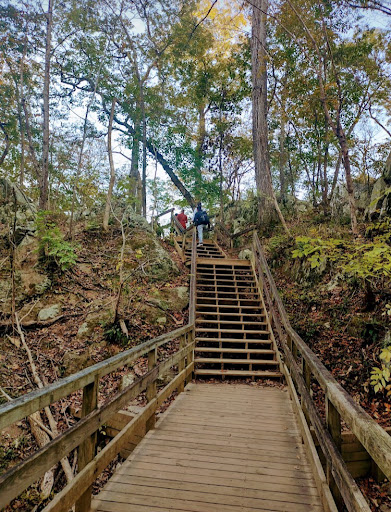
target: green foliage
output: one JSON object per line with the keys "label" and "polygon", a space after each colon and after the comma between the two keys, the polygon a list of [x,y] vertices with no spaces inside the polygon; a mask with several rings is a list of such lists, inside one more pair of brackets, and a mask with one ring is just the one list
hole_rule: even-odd
{"label": "green foliage", "polygon": [[104,336],[107,341],[112,344],[120,345],[126,347],[129,341],[126,335],[122,331],[121,326],[117,323],[111,323],[109,324],[103,325],[104,329]]}
{"label": "green foliage", "polygon": [[360,243],[335,239],[324,240],[320,238],[302,237],[296,237],[296,247],[292,252],[292,258],[300,258],[309,262],[313,269],[317,268],[329,262],[334,262],[338,270],[349,277],[354,277],[360,280],[368,280],[386,278],[391,277],[391,247],[380,238],[376,238],[373,242]]}
{"label": "green foliage", "polygon": [[291,246],[292,242],[290,237],[285,234],[281,234],[273,236],[269,239],[268,244],[268,248],[270,252],[271,257],[272,261],[278,259],[284,252],[287,248]]}
{"label": "green foliage", "polygon": [[387,396],[391,396],[391,345],[382,350],[379,356],[382,362],[381,368],[377,367],[373,367],[371,374],[371,379],[370,384],[374,387],[374,391],[376,392],[384,390],[387,392]]}
{"label": "green foliage", "polygon": [[77,256],[75,251],[77,247],[76,245],[66,241],[55,221],[56,216],[52,212],[46,211],[40,211],[37,216],[36,225],[37,223],[38,245],[38,249],[41,256],[47,260],[49,264],[53,265],[61,271],[63,272],[74,266],[77,260]]}

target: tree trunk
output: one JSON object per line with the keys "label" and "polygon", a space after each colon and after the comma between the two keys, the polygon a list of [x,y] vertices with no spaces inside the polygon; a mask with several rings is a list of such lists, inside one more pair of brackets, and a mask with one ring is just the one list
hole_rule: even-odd
{"label": "tree trunk", "polygon": [[[131,198],[134,202],[134,209],[136,213],[141,214],[142,210],[143,197],[142,196],[142,182],[140,178],[139,167],[139,148],[140,144],[141,134],[140,120],[137,118],[134,123],[135,129],[133,133],[132,152],[131,167],[130,172],[131,184],[131,188],[130,192],[133,197]],[[136,110],[139,108],[136,106]]]}
{"label": "tree trunk", "polygon": [[197,188],[201,185],[202,181],[202,175],[203,153],[203,148],[206,135],[206,111],[205,106],[203,103],[198,109],[198,115],[199,113],[198,121],[198,125],[197,142],[195,154],[195,167],[196,173],[195,180]]}
{"label": "tree trunk", "polygon": [[142,154],[142,214],[145,219],[147,214],[146,181],[147,156],[146,155],[146,123],[145,104],[144,97],[143,84],[140,84],[141,109],[142,115],[142,140],[143,144],[142,145],[143,149]]}
{"label": "tree trunk", "polygon": [[[195,209],[197,203],[176,174],[171,166],[161,153],[157,149],[154,143],[147,139],[146,142],[146,147],[148,151],[153,157],[157,159],[158,163],[162,166],[163,170],[167,173],[173,183],[187,201],[190,206]],[[135,129],[127,122],[123,122],[121,119],[115,118],[116,122],[126,128],[128,132],[131,136],[135,137]],[[107,106],[104,106],[106,112],[108,112]],[[136,171],[138,176],[138,168],[134,170]],[[133,156],[133,150],[132,152],[132,158]]]}
{"label": "tree trunk", "polygon": [[252,111],[253,133],[253,146],[255,169],[255,175],[258,199],[258,214],[259,220],[263,225],[267,225],[272,219],[273,215],[273,202],[272,185],[269,164],[268,134],[267,117],[267,73],[266,50],[266,13],[268,8],[268,4],[267,0],[254,0],[253,6],[251,47],[252,53]]}
{"label": "tree trunk", "polygon": [[116,102],[115,97],[112,101],[111,113],[110,114],[108,132],[108,153],[110,168],[110,180],[109,185],[106,202],[105,210],[103,218],[103,228],[106,232],[108,229],[108,225],[110,213],[112,193],[115,181],[115,169],[113,160],[112,147],[112,128]]}
{"label": "tree trunk", "polygon": [[287,154],[285,146],[286,134],[286,125],[285,102],[285,93],[286,92],[282,91],[281,98],[280,132],[279,149],[279,167],[280,189],[280,202],[285,206],[287,198],[286,173],[287,159]]}
{"label": "tree trunk", "polygon": [[351,174],[350,158],[349,157],[348,147],[345,135],[342,129],[338,129],[337,132],[337,136],[340,144],[342,156],[342,160],[345,172],[345,176],[347,188],[349,203],[351,218],[352,231],[354,235],[358,234],[355,200],[354,195],[354,191],[353,182]]}
{"label": "tree trunk", "polygon": [[42,210],[46,210],[48,202],[48,191],[49,169],[49,100],[50,78],[51,38],[52,40],[53,12],[53,6],[54,0],[49,0],[48,7],[48,11],[46,16],[47,20],[46,46],[45,55],[44,79],[43,98],[43,140],[42,163],[41,177],[39,185],[40,190],[39,207]]}

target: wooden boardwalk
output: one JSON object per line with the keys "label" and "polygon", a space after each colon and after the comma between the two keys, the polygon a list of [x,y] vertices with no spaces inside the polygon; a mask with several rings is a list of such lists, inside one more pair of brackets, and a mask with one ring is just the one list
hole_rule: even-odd
{"label": "wooden boardwalk", "polygon": [[166,512],[170,511],[197,512],[251,512],[258,511],[310,512],[323,510],[320,499],[303,446],[287,390],[241,384],[200,384],[189,385],[164,414],[154,429],[149,432],[132,454],[116,472],[99,495],[93,500],[92,509],[101,512]]}

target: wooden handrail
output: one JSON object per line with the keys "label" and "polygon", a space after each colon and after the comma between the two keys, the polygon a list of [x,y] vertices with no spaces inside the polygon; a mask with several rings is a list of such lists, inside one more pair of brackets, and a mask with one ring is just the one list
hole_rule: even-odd
{"label": "wooden handrail", "polygon": [[[83,471],[94,460],[95,444],[92,436],[109,418],[142,392],[147,390],[147,398],[157,406],[151,410],[153,415],[160,402],[156,398],[156,383],[157,379],[165,375],[172,366],[183,366],[179,373],[165,389],[171,389],[174,381],[179,391],[183,390],[183,382],[190,380],[194,365],[194,323],[188,325],[144,343],[44,388],[27,394],[0,408],[0,417],[2,428],[38,410],[83,387],[83,409],[87,413],[77,424],[68,429],[32,455],[12,468],[0,477],[0,510],[75,448],[86,445],[90,454],[81,466],[79,457],[79,471]],[[89,400],[89,389],[97,395],[99,378],[147,354],[153,363],[148,372],[101,407],[97,407],[97,400]],[[181,339],[179,351],[156,366],[156,351],[159,346],[176,339]],[[66,487],[72,489],[73,503],[83,497],[83,506],[77,507],[80,511],[89,510],[91,494],[87,487],[75,492],[73,481]],[[93,473],[87,485],[91,485],[98,475]],[[115,456],[123,448],[119,443]],[[85,407],[85,399],[92,405]],[[86,493],[87,499],[83,496],[80,492]],[[154,359],[149,356],[154,353]]]}
{"label": "wooden handrail", "polygon": [[225,238],[225,243],[231,247],[232,249],[233,245],[233,241],[238,238],[256,229],[257,229],[257,225],[252,225],[244,229],[239,232],[232,234],[230,233],[221,221],[216,221],[215,226],[223,235]]}
{"label": "wooden handrail", "polygon": [[132,362],[149,352],[152,348],[156,348],[190,331],[194,327],[190,324],[155,338],[98,363],[68,377],[59,380],[42,388],[26,394],[6,404],[0,406],[0,430],[59,400],[64,397],[80,389],[115,370]]}
{"label": "wooden handrail", "polygon": [[[340,442],[341,420],[345,422],[378,466],[388,478],[391,478],[391,438],[386,431],[375,422],[352,398],[342,387],[301,338],[292,328],[269,267],[257,234],[254,232],[253,247],[253,252],[260,279],[269,307],[270,313],[278,334],[285,355],[286,363],[295,385],[300,394],[303,411],[314,428],[320,445],[328,463],[328,467],[342,495],[348,510],[370,510],[347,468],[340,453]],[[328,431],[325,427],[310,394],[310,387],[311,377],[315,379],[325,392],[327,423]],[[301,356],[301,368],[299,364],[298,352]]]}
{"label": "wooden handrail", "polygon": [[169,213],[174,211],[175,209],[176,208],[171,208],[169,209],[168,209],[164,211],[153,217],[153,222],[155,221],[162,216]]}

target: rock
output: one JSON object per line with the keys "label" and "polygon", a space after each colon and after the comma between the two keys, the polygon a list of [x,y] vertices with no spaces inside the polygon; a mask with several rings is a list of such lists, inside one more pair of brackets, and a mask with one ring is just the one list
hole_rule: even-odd
{"label": "rock", "polygon": [[189,288],[185,286],[170,288],[164,288],[159,290],[155,289],[148,298],[148,301],[162,309],[166,311],[180,312],[188,306],[189,302]]}
{"label": "rock", "polygon": [[173,369],[169,369],[167,373],[158,379],[158,382],[162,384],[162,385],[166,385],[170,383],[176,375],[176,373]]}
{"label": "rock", "polygon": [[38,320],[43,321],[54,318],[60,314],[61,308],[60,304],[54,304],[52,305],[40,310],[38,314]]}
{"label": "rock", "polygon": [[365,217],[370,220],[374,220],[380,216],[380,212],[382,209],[383,202],[385,198],[384,197],[384,193],[387,187],[385,180],[381,177],[375,181],[372,191],[369,203],[365,212]]}
{"label": "rock", "polygon": [[135,374],[130,372],[130,373],[123,375],[121,379],[120,389],[122,390],[129,386],[134,382],[136,378]]}
{"label": "rock", "polygon": [[161,316],[156,319],[156,323],[160,325],[163,325],[167,323],[167,317],[165,316]]}
{"label": "rock", "polygon": [[389,153],[383,170],[382,175],[387,184],[391,184],[391,150],[390,153]]}
{"label": "rock", "polygon": [[[4,226],[13,226],[15,216],[16,221],[15,228],[15,236],[16,244],[18,245],[23,242],[24,239],[35,232],[36,228],[35,222],[37,210],[35,205],[24,193],[17,185],[4,178],[0,178],[0,224],[4,224]],[[16,213],[14,202],[16,198]],[[8,236],[5,232],[4,234]]]}
{"label": "rock", "polygon": [[77,334],[78,339],[79,338],[82,338],[89,335],[90,333],[89,329],[88,324],[89,323],[85,322],[79,327]]}
{"label": "rock", "polygon": [[[333,197],[330,204],[332,216],[339,219],[350,218],[350,210],[347,190],[345,185],[341,184],[335,188]],[[365,183],[354,182],[353,184],[355,201],[358,213],[364,214],[365,211],[370,201],[370,197],[371,191],[367,184]]]}
{"label": "rock", "polygon": [[135,405],[130,405],[126,407],[126,410],[131,413],[135,415],[139,414],[140,413],[144,410],[144,407]]}
{"label": "rock", "polygon": [[[167,280],[171,277],[179,274],[179,270],[176,264],[173,260],[171,256],[161,245],[155,234],[149,230],[143,231],[136,231],[129,241],[129,246],[133,254],[135,251],[140,262],[144,263],[143,268],[143,275],[147,275],[152,280]],[[134,270],[136,266],[133,261],[131,264],[125,262],[125,268],[129,270]]]}
{"label": "rock", "polygon": [[66,376],[71,375],[89,366],[90,358],[88,352],[84,352],[80,354],[71,351],[67,351],[64,356],[63,361],[63,366],[65,370],[63,375]]}
{"label": "rock", "polygon": [[27,296],[39,295],[43,294],[46,290],[50,288],[51,282],[49,278],[46,274],[42,274],[34,270],[30,270],[26,271],[19,271],[20,281],[24,291]]}
{"label": "rock", "polygon": [[128,208],[125,213],[126,224],[130,227],[135,229],[139,229],[153,233],[152,229],[150,225],[145,218],[135,212],[129,208]]}
{"label": "rock", "polygon": [[241,251],[238,256],[240,260],[241,259],[244,259],[251,260],[253,254],[251,250],[249,249],[245,249]]}
{"label": "rock", "polygon": [[12,201],[14,200],[14,194],[16,199],[17,204],[22,205],[29,205],[32,209],[36,210],[36,209],[33,203],[16,184],[13,183],[6,178],[0,176],[0,196],[3,200]]}

